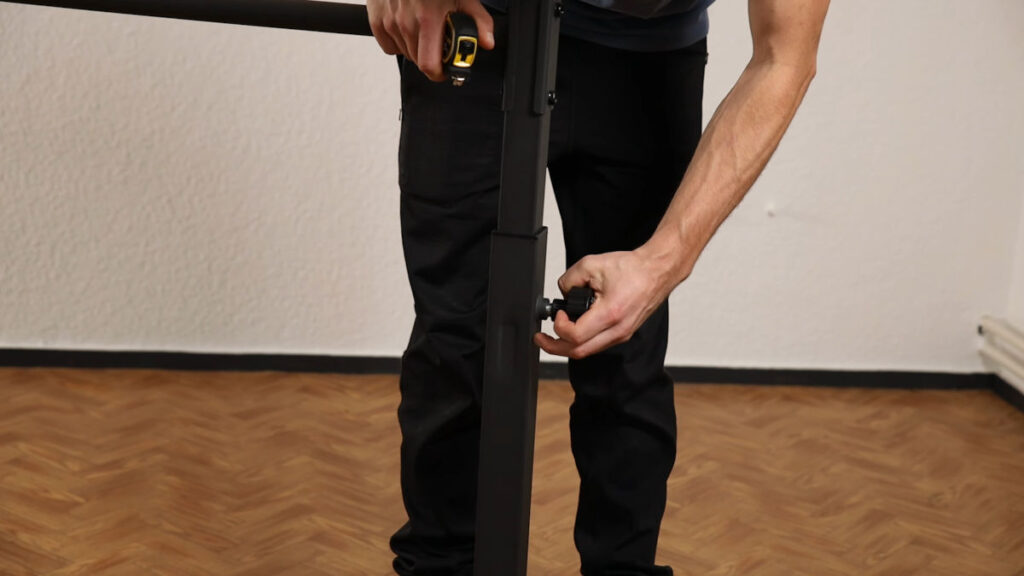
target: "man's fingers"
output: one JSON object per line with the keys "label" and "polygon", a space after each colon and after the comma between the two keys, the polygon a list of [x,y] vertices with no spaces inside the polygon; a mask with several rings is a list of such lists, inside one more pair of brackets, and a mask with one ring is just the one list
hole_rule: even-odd
{"label": "man's fingers", "polygon": [[593,274],[590,268],[593,260],[591,256],[587,256],[577,262],[566,271],[558,280],[558,285],[564,296],[568,294],[569,290],[574,287],[589,285],[596,290],[600,287],[592,285]]}
{"label": "man's fingers", "polygon": [[477,28],[479,46],[486,50],[490,50],[494,48],[495,44],[493,19],[481,3],[477,0],[469,0],[459,4],[459,10],[472,17],[475,21]]}
{"label": "man's fingers", "polygon": [[417,63],[421,71],[432,80],[437,81],[445,80],[442,72],[441,57],[443,29],[443,21],[433,19],[428,16],[423,16],[419,22],[418,53]]}
{"label": "man's fingers", "polygon": [[580,344],[583,340],[578,336],[575,324],[570,321],[566,312],[559,309],[553,321],[553,329],[556,335],[561,339],[574,344]]}
{"label": "man's fingers", "polygon": [[368,22],[374,37],[384,52],[391,55],[398,54],[400,51],[387,30],[384,23],[385,18],[389,12],[389,6],[385,1],[379,0],[375,1],[371,0],[367,2]]}
{"label": "man's fingers", "polygon": [[564,340],[557,340],[542,332],[535,334],[534,343],[542,349],[550,354],[566,357],[568,357],[575,345]]}
{"label": "man's fingers", "polygon": [[619,319],[615,318],[608,310],[606,301],[599,300],[573,324],[564,311],[559,311],[554,320],[554,331],[562,339],[579,344],[587,341],[615,325]]}
{"label": "man's fingers", "polygon": [[396,20],[401,42],[404,48],[405,54],[414,62],[418,65],[419,53],[418,55],[419,46],[418,37],[420,32],[419,27],[419,23],[415,15],[408,11],[396,13]]}
{"label": "man's fingers", "polygon": [[590,356],[622,342],[627,340],[618,334],[616,330],[608,330],[574,349],[570,353],[569,358],[579,359]]}
{"label": "man's fingers", "polygon": [[[415,62],[415,54],[410,54],[404,43],[397,19],[389,15],[384,17],[382,24],[384,29],[386,38],[394,45],[395,53],[399,53],[409,60]],[[381,43],[382,38],[378,38],[378,42]]]}
{"label": "man's fingers", "polygon": [[[414,61],[416,54],[410,53],[403,39],[402,34],[400,17],[402,8],[400,0],[380,0],[381,23],[384,30],[397,52],[409,60]],[[368,0],[367,4],[369,9],[370,2]]]}
{"label": "man's fingers", "polygon": [[390,35],[385,29],[381,21],[370,20],[371,29],[376,40],[385,53],[391,55],[399,54],[401,51],[398,46],[393,40]]}
{"label": "man's fingers", "polygon": [[556,339],[544,333],[537,333],[534,338],[534,343],[550,354],[562,356],[574,359],[580,359],[602,351],[625,340],[618,335],[615,330],[608,330],[581,345],[578,345],[563,339]]}

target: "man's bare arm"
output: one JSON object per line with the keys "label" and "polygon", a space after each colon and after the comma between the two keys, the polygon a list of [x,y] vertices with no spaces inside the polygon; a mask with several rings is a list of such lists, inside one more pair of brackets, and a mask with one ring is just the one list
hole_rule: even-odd
{"label": "man's bare arm", "polygon": [[703,135],[684,178],[663,219],[651,239],[635,251],[588,256],[569,269],[558,282],[563,291],[587,283],[599,294],[593,308],[574,325],[563,313],[554,321],[558,340],[539,333],[535,342],[550,353],[581,358],[627,340],[680,283],[687,278],[708,241],[754,183],[780,142],[816,72],[817,50],[829,0],[749,0],[749,16],[753,45],[753,56],[731,91],[722,101]]}
{"label": "man's bare arm", "polygon": [[688,277],[699,254],[720,225],[740,201],[763,170],[789,125],[816,71],[816,53],[828,2],[823,0],[750,0],[749,17],[754,46],[752,58],[734,87],[722,102],[710,122],[681,185],[658,229],[643,250],[652,257],[663,261],[677,283]]}

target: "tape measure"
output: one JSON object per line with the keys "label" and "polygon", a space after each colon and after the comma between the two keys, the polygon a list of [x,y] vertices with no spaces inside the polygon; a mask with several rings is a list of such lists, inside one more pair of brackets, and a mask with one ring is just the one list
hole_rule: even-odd
{"label": "tape measure", "polygon": [[442,62],[445,74],[449,77],[455,86],[461,86],[467,81],[476,56],[478,45],[478,32],[474,19],[467,14],[456,12],[451,12],[446,15],[444,44],[442,55]]}

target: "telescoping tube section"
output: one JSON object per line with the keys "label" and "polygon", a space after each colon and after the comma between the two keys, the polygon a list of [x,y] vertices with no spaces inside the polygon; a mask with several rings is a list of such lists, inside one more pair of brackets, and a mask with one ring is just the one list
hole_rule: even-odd
{"label": "telescoping tube section", "polygon": [[171,1],[149,0],[3,0],[14,3],[126,14],[277,28],[371,36],[372,32],[368,22],[366,7],[362,5],[309,0],[175,0]]}

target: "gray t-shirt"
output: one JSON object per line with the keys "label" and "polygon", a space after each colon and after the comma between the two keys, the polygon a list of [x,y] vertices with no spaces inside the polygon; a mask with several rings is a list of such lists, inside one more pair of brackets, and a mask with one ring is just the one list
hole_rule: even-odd
{"label": "gray t-shirt", "polygon": [[[662,51],[683,48],[706,37],[709,28],[707,10],[714,0],[564,0],[565,12],[560,25],[563,35],[621,49],[639,51]],[[506,10],[508,0],[482,0],[485,5],[502,12]]]}

